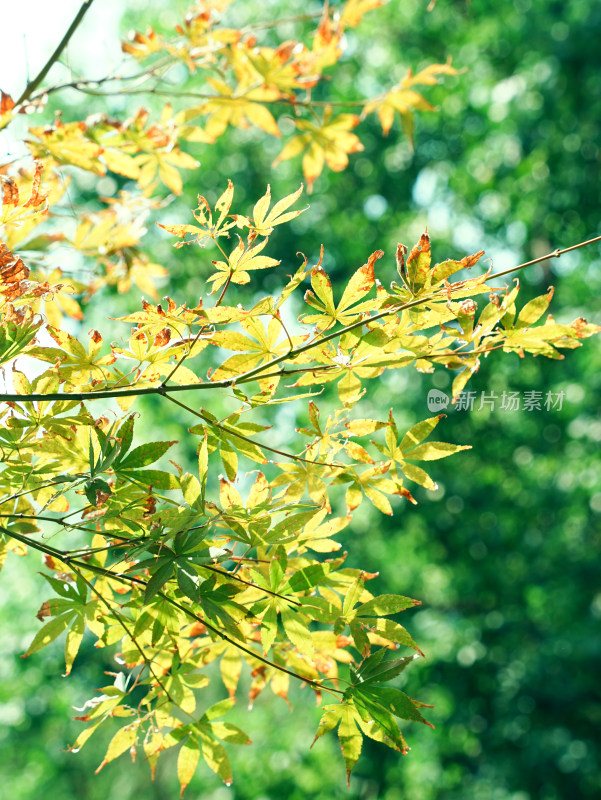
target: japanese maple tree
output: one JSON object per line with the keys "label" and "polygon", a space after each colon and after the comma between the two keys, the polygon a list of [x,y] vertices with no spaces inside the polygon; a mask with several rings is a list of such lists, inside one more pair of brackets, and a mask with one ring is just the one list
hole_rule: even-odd
{"label": "japanese maple tree", "polygon": [[[183,190],[182,170],[193,170],[200,188],[204,175],[185,143],[211,144],[233,127],[254,127],[279,138],[281,115],[291,116],[295,126],[276,162],[302,155],[302,170],[309,192],[325,167],[343,171],[351,154],[361,150],[360,120],[375,112],[387,133],[398,112],[406,135],[413,136],[413,112],[434,110],[416,88],[457,72],[448,62],[411,73],[377,98],[357,98],[357,115],[313,95],[343,54],[344,33],[380,0],[349,0],[340,9],[322,8],[309,40],[262,44],[264,31],[277,32],[281,19],[237,29],[229,0],[199,0],[170,37],[148,30],[122,43],[132,66],[99,81],[80,78],[63,85],[44,86],[46,75],[93,1],[86,1],[50,61],[15,100],[3,92],[0,125],[7,128],[21,111],[43,111],[45,99],[67,86],[85,91],[164,94],[169,100],[157,120],[142,107],[123,120],[100,114],[81,120],[37,123],[27,133],[28,160],[1,166],[0,357],[6,379],[1,412],[0,526],[3,556],[38,551],[52,595],[37,612],[42,625],[27,650],[28,657],[65,633],[66,673],[70,672],[86,630],[117,655],[119,670],[77,717],[86,725],[71,748],[78,751],[100,726],[117,726],[101,767],[126,752],[142,751],[153,771],[162,751],[178,746],[177,772],[183,793],[201,758],[229,785],[232,777],[224,743],[249,744],[248,735],[224,718],[236,701],[242,670],[249,672],[251,701],[266,687],[285,699],[291,679],[301,682],[322,706],[315,739],[337,729],[348,775],[358,759],[364,735],[405,754],[407,748],[398,720],[427,724],[422,704],[394,686],[394,679],[423,652],[396,616],[420,601],[369,590],[375,573],[349,567],[340,541],[355,509],[363,502],[390,516],[399,502],[415,503],[411,487],[437,488],[429,463],[467,448],[431,438],[444,416],[435,415],[399,432],[393,412],[375,417],[361,409],[373,383],[388,369],[453,370],[455,399],[491,351],[557,358],[600,329],[580,318],[567,326],[546,315],[552,291],[519,307],[519,284],[508,287],[491,268],[479,269],[483,252],[433,263],[428,233],[409,249],[400,243],[395,254],[366,253],[343,286],[334,285],[325,268],[300,256],[296,273],[285,276],[269,240],[275,228],[302,215],[300,178],[287,196],[272,198],[270,188],[250,206],[235,204],[235,185],[225,174],[220,197],[199,197],[189,219],[159,225],[174,241],[173,260],[183,247],[196,248],[209,300],[159,298],[155,283],[169,279],[168,265],[155,263],[143,246],[147,212]],[[130,182],[98,209],[80,209],[73,231],[59,224],[71,171],[118,175]],[[154,300],[119,318],[120,343],[107,344],[101,330],[86,332],[86,303],[112,286],[125,293],[135,285]],[[168,460],[173,441],[147,441],[152,426],[136,408],[137,398],[155,395],[163,412],[187,420],[197,457],[193,470]],[[270,438],[269,425],[284,402],[309,421],[281,447]],[[209,707],[203,699],[211,662],[217,662],[225,699]],[[79,253],[88,270],[65,271],[53,250],[56,242]],[[195,77],[193,90],[170,87],[170,71],[181,64]],[[278,292],[262,291],[263,269],[276,272]],[[235,398],[235,410],[215,414],[222,397]],[[247,293],[244,305],[229,301],[234,288]]]}

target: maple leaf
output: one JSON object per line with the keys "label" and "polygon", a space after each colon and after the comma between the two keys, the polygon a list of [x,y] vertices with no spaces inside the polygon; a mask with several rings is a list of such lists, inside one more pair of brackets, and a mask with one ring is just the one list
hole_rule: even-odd
{"label": "maple leaf", "polygon": [[245,243],[240,239],[238,244],[228,256],[226,261],[212,261],[218,271],[206,279],[213,284],[213,293],[230,279],[232,283],[245,284],[250,282],[249,271],[274,267],[282,262],[267,256],[260,255],[269,240],[266,238],[256,244],[250,245]]}
{"label": "maple leaf", "polygon": [[183,184],[178,168],[195,169],[200,165],[193,157],[175,147],[171,151],[165,152],[156,151],[152,153],[136,156],[135,162],[140,171],[138,181],[140,185],[147,193],[151,193],[156,185],[155,177],[157,176],[175,195],[182,194]]}
{"label": "maple leaf", "polygon": [[271,199],[271,189],[269,185],[264,196],[258,200],[253,209],[253,221],[242,215],[235,215],[236,224],[240,227],[249,227],[256,236],[268,237],[273,231],[273,227],[287,222],[303,213],[307,208],[285,212],[289,207],[295,203],[302,193],[303,185],[301,184],[300,188],[279,201],[269,210]]}
{"label": "maple leaf", "polygon": [[122,190],[116,198],[108,198],[109,207],[100,211],[82,215],[72,240],[73,246],[84,253],[91,254],[99,253],[103,257],[124,249],[135,247],[146,232],[145,222],[151,210],[156,204],[144,197],[134,195]]}
{"label": "maple leaf", "polygon": [[[431,260],[431,245],[427,230],[422,235],[419,242],[413,246],[407,258],[407,246],[398,243],[396,253],[396,261],[397,271],[403,282],[405,289],[409,290],[407,298],[421,295],[444,284],[451,275],[463,269],[468,269],[475,265],[484,254],[483,250],[459,260],[453,260],[449,259],[430,268]],[[452,289],[466,289],[466,294],[453,291],[453,298],[458,298],[472,294],[481,290],[487,291],[486,287],[478,288],[486,280],[487,274],[474,279],[461,282],[461,286],[453,285]],[[406,292],[393,283],[392,287],[394,292],[404,299]],[[419,309],[415,312],[420,314],[423,310]],[[448,296],[445,301],[449,300]]]}
{"label": "maple leaf", "polygon": [[155,32],[150,26],[145,33],[131,32],[129,41],[123,41],[121,45],[122,51],[131,55],[138,60],[143,60],[158,52],[162,52],[165,48],[165,40],[163,36]]}
{"label": "maple leaf", "polygon": [[68,181],[37,159],[33,170],[21,168],[14,174],[9,174],[0,166],[0,187],[2,191],[2,205],[0,209],[0,231],[7,246],[12,249],[22,244],[39,225],[48,218],[49,206],[57,203],[68,187]]}
{"label": "maple leaf", "polygon": [[[297,336],[290,338],[281,338],[284,331],[281,320],[276,317],[272,318],[265,327],[259,319],[251,317],[240,322],[245,334],[229,331],[218,331],[211,336],[211,344],[230,350],[239,351],[238,355],[231,356],[212,373],[211,380],[216,381],[234,377],[272,360],[305,341],[306,336]],[[271,376],[261,379],[259,374],[258,379],[259,386],[266,391],[274,391],[278,384],[279,380],[278,376]]]}
{"label": "maple leaf", "polygon": [[124,259],[118,263],[117,267],[123,267],[122,271],[116,276],[112,275],[113,271],[112,266],[107,266],[107,281],[109,285],[116,281],[117,288],[120,294],[128,292],[134,284],[146,295],[155,299],[159,297],[155,281],[167,278],[169,274],[167,269],[161,265],[151,261],[145,254],[134,255],[129,259]]}
{"label": "maple leaf", "polygon": [[[14,305],[20,306],[25,305],[29,307],[29,311],[37,311],[42,301],[51,299],[64,288],[65,283],[50,284],[48,280],[39,280],[39,275],[33,275],[29,267],[25,265],[20,257],[12,253],[4,243],[0,241],[0,310],[7,312],[13,317],[20,318],[20,312],[15,312]],[[55,272],[53,278],[61,273]]]}
{"label": "maple leaf", "polygon": [[360,24],[364,15],[370,11],[380,7],[384,5],[385,0],[347,0],[340,13],[340,22],[343,27],[355,27]]}
{"label": "maple leaf", "polygon": [[150,122],[149,111],[140,108],[132,118],[122,123],[116,123],[103,115],[89,117],[84,121],[72,122],[64,124],[59,120],[53,127],[34,127],[28,132],[37,138],[29,142],[30,151],[39,158],[51,157],[59,163],[70,164],[99,175],[104,175],[108,169],[137,181],[147,194],[151,194],[160,179],[175,194],[181,193],[182,183],[178,168],[192,169],[198,166],[198,162],[180,149],[178,139],[180,132],[179,121],[173,114],[172,107],[168,104],[163,108],[158,122]]}
{"label": "maple leaf", "polygon": [[294,88],[301,88],[305,85],[295,62],[295,56],[298,55],[299,43],[295,41],[289,41],[283,42],[276,48],[262,46],[258,48],[254,37],[239,41],[236,47],[231,48],[231,62],[240,86],[255,86],[260,83],[262,87],[270,92],[276,92],[281,96],[292,97]]}
{"label": "maple leaf", "polygon": [[27,292],[28,288],[26,281],[30,274],[30,270],[19,257],[14,255],[3,242],[0,242],[0,293],[2,297],[9,301],[13,301],[17,299]]}
{"label": "maple leaf", "polygon": [[30,128],[29,133],[36,138],[29,142],[30,149],[34,156],[40,158],[51,156],[56,162],[71,164],[99,175],[105,175],[106,168],[100,159],[102,152],[102,147],[90,139],[87,133],[87,125],[83,122],[72,122],[64,124],[60,122],[52,128],[41,126]]}
{"label": "maple leaf", "polygon": [[435,490],[438,486],[425,471],[410,462],[412,461],[435,460],[446,457],[463,450],[471,449],[470,446],[463,446],[442,442],[424,442],[429,436],[444,416],[440,415],[432,417],[416,424],[399,440],[398,431],[391,411],[383,445],[374,441],[375,445],[388,460],[391,472],[395,476],[397,463],[406,477],[430,490]]}
{"label": "maple leaf", "polygon": [[218,94],[189,113],[208,115],[208,119],[205,126],[205,133],[213,139],[219,138],[225,131],[229,125],[244,129],[254,125],[277,138],[281,136],[276,122],[273,116],[263,103],[276,100],[280,97],[279,91],[261,87],[254,89],[249,89],[243,86],[233,89],[222,81],[214,78],[207,78],[207,81]]}
{"label": "maple leaf", "polygon": [[324,122],[320,125],[304,120],[295,120],[296,127],[304,133],[293,136],[285,146],[273,163],[273,167],[283,161],[304,153],[302,161],[303,173],[307,181],[308,192],[311,193],[314,182],[321,173],[325,164],[334,171],[343,171],[348,166],[348,154],[358,152],[364,149],[358,137],[349,131],[360,122],[360,118],[353,114],[343,114],[333,117],[331,108],[327,108],[324,114]]}
{"label": "maple leaf", "polygon": [[62,330],[48,326],[48,332],[60,349],[48,347],[44,348],[38,346],[32,349],[32,354],[41,360],[60,364],[59,370],[62,377],[77,386],[84,386],[95,378],[102,380],[106,379],[107,373],[105,367],[114,363],[116,355],[112,354],[101,356],[100,352],[102,348],[103,340],[99,332],[94,330],[91,335],[87,351],[78,339]]}
{"label": "maple leaf", "polygon": [[375,284],[374,265],[376,260],[384,255],[380,249],[370,256],[367,263],[354,273],[346,287],[338,306],[334,304],[332,288],[330,279],[321,266],[316,266],[311,273],[311,283],[314,290],[305,292],[305,301],[320,312],[316,315],[303,315],[302,323],[315,325],[317,330],[324,331],[336,324],[348,325],[356,321],[364,313],[378,307],[379,301],[375,300],[360,302],[370,291]]}
{"label": "maple leaf", "polygon": [[327,489],[324,478],[331,474],[331,469],[324,464],[315,463],[296,462],[292,464],[282,463],[278,464],[282,472],[270,483],[273,488],[285,487],[281,493],[287,502],[296,502],[300,500],[306,491],[311,499],[320,506],[330,508]]}
{"label": "maple leaf", "polygon": [[438,82],[438,75],[457,75],[459,71],[452,67],[450,61],[445,64],[434,64],[429,66],[415,75],[410,69],[398,85],[380,97],[367,102],[363,111],[364,117],[376,110],[384,135],[388,135],[394,120],[395,112],[400,114],[403,130],[413,147],[413,111],[434,111],[435,107],[416,91],[412,87],[419,84],[434,85]]}
{"label": "maple leaf", "polygon": [[234,221],[226,221],[234,197],[234,187],[232,181],[228,179],[228,186],[216,202],[214,210],[220,212],[217,221],[213,223],[213,213],[207,199],[203,195],[198,195],[198,208],[192,212],[199,225],[168,225],[157,223],[158,226],[183,239],[188,234],[192,234],[194,238],[176,243],[175,247],[180,247],[186,244],[196,243],[203,247],[206,239],[216,240],[219,236],[229,236],[228,231],[237,223]]}
{"label": "maple leaf", "polygon": [[313,40],[311,49],[302,46],[296,54],[294,61],[298,73],[303,76],[305,85],[309,88],[315,85],[319,80],[325,68],[334,64],[339,60],[342,54],[342,43],[343,27],[338,19],[331,18],[329,6],[325,3],[318,26],[313,36]]}
{"label": "maple leaf", "polygon": [[12,112],[15,107],[15,103],[12,97],[8,94],[1,90],[0,91],[0,129],[6,126],[11,120],[13,115]]}

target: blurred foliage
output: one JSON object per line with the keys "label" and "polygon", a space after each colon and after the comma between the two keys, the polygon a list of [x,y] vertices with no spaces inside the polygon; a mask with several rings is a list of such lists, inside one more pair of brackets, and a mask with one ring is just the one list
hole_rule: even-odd
{"label": "blurred foliage", "polygon": [[[380,571],[379,589],[419,597],[424,604],[407,623],[428,658],[407,675],[406,691],[436,705],[430,716],[437,731],[411,729],[411,753],[403,758],[375,746],[362,761],[346,791],[335,739],[320,740],[311,752],[296,744],[310,742],[317,712],[296,692],[294,727],[283,701],[262,699],[253,712],[246,729],[270,756],[231,752],[235,781],[230,790],[203,770],[189,787],[189,797],[220,800],[328,798],[550,800],[599,797],[601,694],[598,684],[601,545],[601,477],[599,473],[601,346],[594,340],[562,362],[489,358],[473,381],[476,391],[566,391],[562,411],[449,411],[445,434],[449,440],[473,443],[462,471],[441,461],[435,473],[440,487],[434,498],[418,492],[419,507],[406,507],[391,521],[357,512],[345,544],[354,562]],[[597,234],[600,157],[597,133],[601,109],[597,88],[601,51],[591,45],[601,33],[601,6],[582,0],[567,4],[542,0],[500,0],[495,4],[441,0],[430,13],[423,2],[410,0],[377,10],[353,36],[344,75],[334,88],[342,100],[356,85],[370,94],[392,74],[452,55],[454,66],[468,70],[431,94],[441,113],[419,117],[414,155],[399,132],[383,138],[375,118],[363,122],[365,151],[353,157],[348,172],[323,176],[311,201],[311,210],[291,225],[296,235],[278,243],[293,267],[298,249],[311,258],[326,241],[326,265],[345,277],[379,246],[391,256],[397,239],[409,244],[427,223],[436,246],[461,256],[483,244],[499,269]],[[59,683],[63,665],[60,645],[25,663],[20,662],[39,602],[25,566],[14,586],[3,586],[2,634],[5,645],[0,688],[0,780],[11,798],[23,800],[51,791],[65,798],[135,798],[145,784],[146,766],[122,764],[91,776],[104,751],[102,740],[77,756],[60,752],[79,729],[65,727],[66,708],[81,699],[92,659],[75,666],[70,687]],[[300,180],[297,162],[269,170],[276,153],[259,133],[237,131],[225,143],[192,151],[202,161],[202,188],[191,181],[167,212],[176,221],[199,193],[216,195],[227,177],[236,178],[238,199],[259,197],[269,180],[275,196],[291,191]],[[534,295],[555,284],[554,313],[560,320],[579,314],[600,323],[601,259],[596,247],[530,269],[520,275]],[[373,402],[381,407],[400,406],[398,417],[409,423],[423,417],[429,388],[449,389],[449,376],[410,374],[383,382]],[[198,251],[172,251],[162,236],[152,257],[169,265],[171,280],[191,294],[203,292]],[[178,791],[160,769],[146,798],[172,798]],[[143,13],[169,27],[171,11],[158,1]],[[142,8],[131,3],[124,14],[124,27],[137,23]],[[258,3],[246,2],[248,18],[259,12]]]}

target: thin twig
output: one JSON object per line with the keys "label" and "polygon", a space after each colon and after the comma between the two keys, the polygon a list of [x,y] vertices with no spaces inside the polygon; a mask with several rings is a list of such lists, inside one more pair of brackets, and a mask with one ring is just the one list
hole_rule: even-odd
{"label": "thin twig", "polygon": [[163,385],[167,384],[172,377],[183,362],[192,352],[194,347],[198,341],[205,330],[204,327],[200,327],[198,332],[188,349],[184,352],[171,371],[163,381]]}
{"label": "thin twig", "polygon": [[190,413],[206,422],[210,425],[214,425],[225,433],[247,442],[260,449],[264,449],[289,459],[324,467],[336,467],[345,468],[345,465],[334,462],[320,462],[309,459],[271,447],[261,442],[257,442],[250,438],[223,424],[211,419],[206,415],[194,409],[167,395],[167,399]]}
{"label": "thin twig", "polygon": [[519,265],[490,275],[488,279],[493,279],[516,271],[535,264],[554,258],[558,258],[563,254],[589,245],[593,243],[601,241],[601,236],[598,236],[591,239],[563,249],[557,249],[554,251],[545,255]]}
{"label": "thin twig", "polygon": [[215,305],[215,308],[219,306],[223,300],[226,292],[231,282],[234,272],[231,270],[225,283],[222,291]]}
{"label": "thin twig", "polygon": [[41,484],[37,485],[33,488],[25,489],[17,493],[15,493],[5,498],[0,499],[0,505],[2,505],[13,500],[49,486],[56,485],[67,482],[68,478],[58,478],[60,479],[51,480]]}
{"label": "thin twig", "polygon": [[300,602],[288,598],[276,592],[262,587],[250,581],[245,580],[233,572],[231,572],[209,565],[203,565],[203,568],[229,578],[231,578],[252,588],[253,588],[277,598],[285,600],[296,606],[303,606]]}
{"label": "thin twig", "polygon": [[[300,107],[307,108],[314,116],[317,123],[321,125],[322,121],[315,114],[314,108],[347,107],[364,107],[374,99],[354,99],[335,101],[306,100],[298,97],[281,96],[277,98],[261,100],[263,105],[285,105],[293,108]],[[231,95],[224,95],[211,92],[202,92],[190,90],[184,90],[152,88],[126,88],[119,94],[132,95],[150,94],[172,98],[191,98],[208,101],[229,100],[233,99]],[[95,96],[108,97],[113,96],[116,92],[96,90],[82,85],[73,87],[84,93]],[[249,91],[246,87],[244,93],[235,99],[243,98]]]}
{"label": "thin twig", "polygon": [[28,514],[17,512],[19,513],[0,513],[0,518],[7,518],[23,520],[30,520],[54,522],[63,526],[63,527],[75,530],[80,530],[89,533],[94,534],[98,531],[83,526],[76,523],[72,523],[64,522],[64,518],[56,518],[43,515]]}
{"label": "thin twig", "polygon": [[77,14],[58,45],[38,74],[28,83],[15,105],[19,106],[26,102],[31,95],[44,79],[52,67],[58,60],[60,56],[80,24],[84,16],[91,6],[94,0],[84,0]]}

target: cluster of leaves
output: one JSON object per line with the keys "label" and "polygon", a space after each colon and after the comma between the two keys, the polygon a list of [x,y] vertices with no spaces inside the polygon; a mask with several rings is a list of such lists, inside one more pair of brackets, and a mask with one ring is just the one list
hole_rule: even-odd
{"label": "cluster of leaves", "polygon": [[[312,51],[291,43],[272,51],[214,21],[224,2],[202,3],[186,21],[175,44],[151,32],[128,45],[136,57],[183,61],[191,70],[231,68],[238,82],[234,90],[211,78],[216,94],[199,109],[166,110],[157,124],[149,124],[145,111],[122,123],[101,119],[31,129],[30,149],[36,160],[30,169],[3,168],[2,243],[0,247],[0,360],[12,385],[0,410],[0,528],[3,554],[34,549],[43,554],[46,578],[55,595],[38,610],[42,626],[26,653],[31,655],[66,631],[66,668],[69,673],[87,629],[100,647],[115,647],[120,668],[113,683],[85,703],[80,720],[89,723],[72,746],[78,751],[98,728],[113,719],[123,723],[110,742],[103,764],[140,747],[153,770],[163,750],[179,746],[178,773],[183,792],[201,756],[228,784],[232,776],[223,743],[248,744],[246,733],[220,719],[234,704],[243,668],[251,674],[250,702],[265,688],[286,699],[291,676],[333,703],[325,706],[316,739],[336,727],[349,774],[366,735],[402,753],[408,750],[396,719],[423,722],[420,703],[388,684],[422,651],[395,616],[418,602],[399,595],[374,596],[364,585],[375,574],[347,567],[338,537],[364,499],[389,516],[399,497],[415,503],[407,482],[433,490],[437,484],[419,464],[452,455],[466,447],[428,439],[442,418],[436,415],[399,434],[392,410],[384,420],[361,414],[361,399],[386,370],[410,367],[429,373],[438,365],[457,371],[452,390],[456,397],[491,350],[558,357],[562,348],[574,348],[599,329],[581,320],[562,326],[545,314],[552,292],[516,310],[518,288],[493,287],[491,272],[469,277],[483,253],[432,265],[428,233],[410,250],[399,244],[396,254],[397,283],[374,273],[381,251],[371,254],[336,298],[322,259],[311,267],[305,259],[275,297],[264,293],[246,307],[226,304],[228,288],[252,283],[256,270],[277,269],[279,260],[264,254],[274,228],[297,217],[301,188],[273,204],[269,187],[248,215],[232,212],[234,185],[230,182],[214,204],[200,195],[193,223],[161,225],[181,246],[214,246],[219,254],[204,278],[214,301],[179,305],[169,297],[120,318],[132,334],[109,348],[95,329],[85,338],[62,327],[62,313],[82,319],[81,299],[114,281],[123,289],[167,272],[136,249],[157,180],[178,192],[179,167],[193,167],[179,147],[179,137],[202,142],[249,120],[268,130],[266,102],[287,97],[293,108],[304,106],[290,94],[308,88],[339,55],[342,31],[376,3],[350,1],[336,19],[324,11]],[[65,164],[99,175],[110,169],[135,181],[140,195],[121,193],[103,211],[82,215],[73,235],[59,228],[39,233],[65,188]],[[144,442],[143,427],[131,405],[147,394],[189,418],[198,458],[192,472],[164,459],[174,441]],[[57,239],[101,263],[103,270],[77,281],[26,266],[27,252],[46,249]],[[341,117],[330,122],[336,146],[325,136],[320,156],[308,122],[290,148],[308,147],[308,180],[323,161],[343,169],[349,124]],[[298,431],[304,442],[285,451],[266,433],[282,402],[305,409],[308,425]],[[201,701],[215,662],[229,698],[207,709]],[[194,400],[200,397],[234,396],[236,409],[222,418]],[[316,399],[328,382],[336,385],[338,405],[323,421]],[[204,131],[187,122],[202,113],[209,117]],[[4,100],[4,123],[19,108]],[[388,655],[401,647],[415,652],[396,658]],[[389,127],[390,113],[380,106],[382,125]],[[408,113],[396,97],[386,106]],[[432,83],[432,70],[414,78]]]}
{"label": "cluster of leaves", "polygon": [[[345,31],[358,25],[365,13],[382,5],[381,0],[348,0],[340,10],[325,6],[320,14],[308,16],[318,22],[310,48],[297,40],[280,41],[275,47],[258,45],[260,33],[277,38],[277,26],[294,20],[282,19],[238,29],[224,26],[223,17],[233,0],[199,0],[177,27],[175,37],[169,38],[150,30],[123,43],[123,52],[143,65],[143,72],[125,67],[123,74],[90,81],[81,79],[40,89],[36,78],[17,100],[0,91],[0,131],[11,123],[17,114],[43,110],[50,94],[72,86],[96,96],[110,93],[163,95],[183,106],[177,112],[168,101],[156,119],[143,106],[123,121],[98,112],[83,120],[63,121],[60,112],[53,123],[31,126],[24,142],[36,166],[14,170],[10,164],[0,165],[1,222],[7,247],[32,251],[37,258],[32,277],[56,287],[52,293],[41,294],[38,304],[52,323],[59,327],[64,314],[80,321],[84,315],[75,294],[85,301],[104,286],[116,286],[121,293],[135,285],[147,296],[159,299],[155,283],[167,277],[167,270],[139,249],[149,213],[160,205],[159,195],[164,186],[175,195],[182,193],[182,170],[196,170],[200,163],[181,147],[183,143],[210,145],[230,128],[256,127],[273,136],[282,137],[276,120],[292,114],[294,130],[276,162],[304,153],[303,170],[309,191],[326,163],[333,171],[346,169],[349,154],[364,149],[353,129],[362,119],[356,114],[334,113],[332,102],[312,97],[318,86],[325,92],[329,76],[325,71],[336,64],[345,50]],[[378,98],[358,99],[355,104],[366,114],[377,111],[387,133],[395,110],[400,112],[403,126],[412,140],[413,110],[435,110],[412,86],[437,84],[439,76],[457,74],[450,64],[432,64],[414,76],[410,68],[400,85]],[[100,177],[109,174],[131,183],[115,197],[98,198],[104,207],[78,211],[76,228],[72,233],[60,218],[73,213],[69,203],[59,204],[68,187],[72,166]],[[75,249],[96,277],[78,282],[47,258],[58,244]],[[193,77],[193,88],[182,90],[179,69],[183,64]],[[205,93],[197,88],[201,76],[208,84]],[[172,74],[177,74],[177,87],[172,83]]]}
{"label": "cluster of leaves", "polygon": [[[433,416],[400,435],[393,419],[362,418],[354,413],[368,383],[387,370],[413,366],[431,372],[436,362],[458,371],[453,391],[460,392],[484,355],[495,349],[555,356],[598,329],[579,319],[569,327],[548,320],[535,326],[550,301],[550,293],[516,311],[517,287],[500,294],[493,292],[486,274],[449,283],[449,277],[474,265],[481,254],[431,265],[428,234],[409,252],[400,244],[396,254],[400,283],[387,290],[375,277],[376,252],[351,277],[337,303],[324,267],[302,264],[277,297],[265,296],[248,309],[223,303],[229,284],[250,282],[254,270],[277,267],[278,260],[262,255],[274,227],[295,217],[299,190],[271,206],[270,190],[256,202],[251,217],[230,213],[235,188],[230,184],[214,206],[200,196],[195,225],[163,226],[189,244],[213,242],[223,256],[206,279],[218,299],[210,306],[149,305],[121,320],[134,326],[127,345],[105,348],[97,330],[86,342],[44,321],[30,306],[55,288],[29,279],[23,262],[5,247],[1,275],[5,325],[3,361],[11,363],[14,394],[7,395],[3,413],[2,529],[6,550],[28,544],[44,553],[48,580],[58,596],[39,609],[45,623],[28,649],[29,655],[67,630],[66,659],[69,672],[86,627],[102,646],[119,645],[124,671],[81,718],[91,723],[73,746],[77,750],[106,719],[123,716],[127,721],[111,741],[105,762],[141,744],[152,766],[164,749],[181,743],[178,771],[184,788],[200,755],[228,782],[232,779],[221,739],[241,744],[248,738],[229,724],[212,721],[229,705],[199,713],[197,691],[209,682],[203,667],[218,660],[222,679],[233,701],[244,662],[252,673],[251,700],[267,686],[285,698],[290,676],[298,677],[318,694],[341,695],[342,705],[326,705],[318,736],[337,726],[348,771],[358,758],[364,734],[404,752],[406,747],[395,717],[424,722],[418,702],[381,683],[395,677],[412,658],[385,659],[386,650],[407,647],[421,652],[406,630],[392,616],[416,603],[401,596],[373,597],[364,584],[369,574],[345,567],[337,536],[349,524],[350,514],[365,498],[384,514],[392,514],[392,497],[412,499],[407,480],[434,489],[433,479],[417,464],[449,456],[464,447],[428,440],[442,417]],[[196,419],[189,431],[197,438],[198,467],[194,473],[155,466],[175,442],[134,443],[135,415],[127,412],[138,395],[152,393]],[[269,406],[291,401],[308,402],[307,444],[295,453],[276,449],[261,436]],[[241,406],[223,419],[173,397],[176,391],[232,390]],[[323,424],[312,388],[336,381],[340,406]],[[33,537],[43,522],[83,542],[63,550]],[[293,332],[288,309],[295,293],[307,279],[311,285],[304,297],[310,313],[301,315]],[[93,415],[94,400],[116,398],[121,411]],[[346,516],[334,516],[338,486],[345,486]],[[39,375],[30,381],[31,367],[16,367],[15,358],[37,361]],[[227,237],[235,227],[247,233],[232,248]],[[478,313],[474,298],[485,292],[491,299]],[[223,470],[217,494],[209,476]],[[350,684],[343,674],[338,665],[351,665]],[[293,374],[294,387],[283,386],[282,378]]]}
{"label": "cluster of leaves", "polygon": [[[60,164],[71,164],[101,175],[109,171],[136,181],[149,196],[161,182],[177,195],[183,190],[179,169],[195,169],[197,161],[181,150],[181,142],[211,144],[232,127],[245,129],[255,126],[271,136],[282,137],[278,120],[285,115],[291,120],[293,131],[275,163],[303,154],[302,167],[309,190],[326,165],[337,172],[346,168],[349,154],[363,150],[360,138],[352,131],[367,114],[376,112],[385,133],[390,130],[395,113],[399,113],[404,131],[413,142],[413,112],[436,110],[414,87],[436,85],[441,76],[458,74],[450,63],[430,65],[415,75],[410,68],[399,84],[376,97],[354,101],[363,114],[334,113],[334,100],[314,100],[313,93],[324,85],[330,69],[342,58],[346,45],[346,31],[359,25],[365,13],[382,5],[383,0],[349,0],[338,10],[325,4],[321,13],[313,15],[319,21],[308,46],[299,40],[272,41],[274,45],[259,43],[259,36],[273,33],[287,19],[235,28],[224,25],[224,17],[233,0],[201,0],[187,13],[172,38],[149,29],[144,33],[134,33],[122,45],[123,51],[145,67],[141,76],[152,82],[152,93],[173,99],[178,97],[200,101],[175,113],[168,102],[158,120],[150,121],[148,110],[140,109],[126,122],[95,115],[83,121],[64,123],[59,118],[53,126],[38,126],[30,129],[32,153]],[[0,130],[20,111],[38,108],[57,87],[51,87],[17,103],[3,93]],[[97,94],[104,83],[118,80],[120,93],[140,93],[140,72],[98,81],[75,81],[76,88]],[[171,72],[183,65],[194,78],[189,90],[171,81]],[[203,119],[204,126],[190,122]]]}

